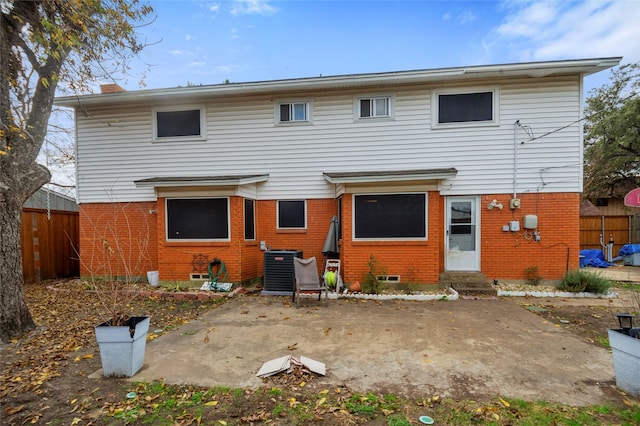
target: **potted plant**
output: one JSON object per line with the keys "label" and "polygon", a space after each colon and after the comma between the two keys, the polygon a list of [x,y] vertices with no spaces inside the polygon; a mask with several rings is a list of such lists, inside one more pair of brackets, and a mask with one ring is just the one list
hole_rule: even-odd
{"label": "potted plant", "polygon": [[93,255],[88,257],[91,263],[83,265],[88,272],[99,302],[96,308],[105,320],[94,327],[102,364],[103,377],[132,377],[142,368],[150,320],[149,316],[136,316],[128,312],[131,299],[138,294],[143,281],[144,271],[149,269],[149,261],[145,241],[148,241],[148,233],[141,230],[139,235],[131,235],[133,229],[129,224],[129,218],[136,213],[116,209],[104,217],[93,229],[93,244],[88,246]]}
{"label": "potted plant", "polygon": [[[617,314],[620,329],[608,329],[609,342],[612,349],[613,362],[616,381],[616,386],[622,390],[636,397],[640,397],[640,328],[633,328],[634,315],[627,313]],[[632,292],[633,300],[640,311],[640,292]]]}
{"label": "potted plant", "polygon": [[146,343],[150,320],[149,316],[132,316],[121,322],[116,322],[111,319],[100,324],[95,327],[96,338],[98,342],[104,377],[132,377],[143,367]]}

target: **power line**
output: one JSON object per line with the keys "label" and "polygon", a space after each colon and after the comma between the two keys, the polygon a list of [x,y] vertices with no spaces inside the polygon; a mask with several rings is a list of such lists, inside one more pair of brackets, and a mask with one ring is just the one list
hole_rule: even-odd
{"label": "power line", "polygon": [[[528,140],[526,142],[534,141],[558,132],[595,116],[604,112],[605,112],[606,108],[604,108],[591,114],[587,116],[583,117],[568,124],[548,132],[536,137],[532,137]],[[628,100],[639,94],[632,92],[630,95],[620,100],[621,104]],[[521,144],[525,144],[524,140]]]}

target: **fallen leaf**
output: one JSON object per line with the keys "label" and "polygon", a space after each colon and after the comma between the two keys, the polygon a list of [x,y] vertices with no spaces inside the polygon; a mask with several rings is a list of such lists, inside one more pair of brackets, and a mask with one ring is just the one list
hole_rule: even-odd
{"label": "fallen leaf", "polygon": [[22,411],[25,409],[25,405],[21,405],[13,408],[9,407],[5,409],[5,413],[8,415],[12,415]]}
{"label": "fallen leaf", "polygon": [[292,344],[287,347],[288,350],[293,350],[297,349],[297,342],[293,344]]}
{"label": "fallen leaf", "polygon": [[218,401],[216,400],[212,401],[210,401],[205,403],[204,405],[207,406],[216,406],[218,405]]}
{"label": "fallen leaf", "polygon": [[208,335],[205,335],[204,340],[205,345],[207,343],[209,343],[209,339],[210,340]]}
{"label": "fallen leaf", "polygon": [[507,401],[499,397],[499,399],[504,406],[506,407],[510,407],[510,403]]}

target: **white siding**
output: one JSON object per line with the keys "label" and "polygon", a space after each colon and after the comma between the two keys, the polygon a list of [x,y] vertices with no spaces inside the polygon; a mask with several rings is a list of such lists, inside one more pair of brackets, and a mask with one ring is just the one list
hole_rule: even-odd
{"label": "white siding", "polygon": [[581,187],[580,86],[580,78],[576,76],[559,79],[527,79],[500,84],[500,125],[492,127],[466,127],[431,130],[431,89],[436,86],[385,88],[378,92],[394,95],[394,119],[354,120],[354,99],[360,92],[338,92],[291,95],[297,99],[310,99],[313,103],[313,122],[309,125],[278,126],[274,124],[274,104],[283,97],[238,97],[206,103],[207,140],[197,141],[152,142],[152,105],[145,105],[83,110],[77,111],[78,163],[78,198],[81,203],[94,202],[155,200],[155,194],[152,188],[136,188],[133,181],[152,177],[269,174],[269,180],[246,189],[260,199],[334,198],[336,188],[323,179],[322,172],[444,168],[455,167],[459,172],[455,178],[441,182],[440,189],[446,196],[513,192],[514,124],[516,120],[532,129],[535,137],[554,132],[532,142],[519,127],[518,161],[517,192],[578,192]]}

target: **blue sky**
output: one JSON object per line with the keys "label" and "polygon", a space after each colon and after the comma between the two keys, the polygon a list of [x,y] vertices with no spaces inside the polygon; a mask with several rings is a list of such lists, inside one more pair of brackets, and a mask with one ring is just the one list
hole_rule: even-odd
{"label": "blue sky", "polygon": [[[317,76],[519,62],[618,56],[624,56],[623,63],[640,61],[640,0],[606,1],[386,1],[228,0],[218,1],[196,0],[150,0],[156,12],[156,21],[139,31],[151,43],[133,63],[132,76],[119,84],[131,91],[137,89],[143,62],[152,65],[145,79],[147,88],[185,86],[188,82],[196,84],[216,84],[224,81],[241,82]],[[608,80],[609,72],[586,79],[586,88],[598,87]]]}

